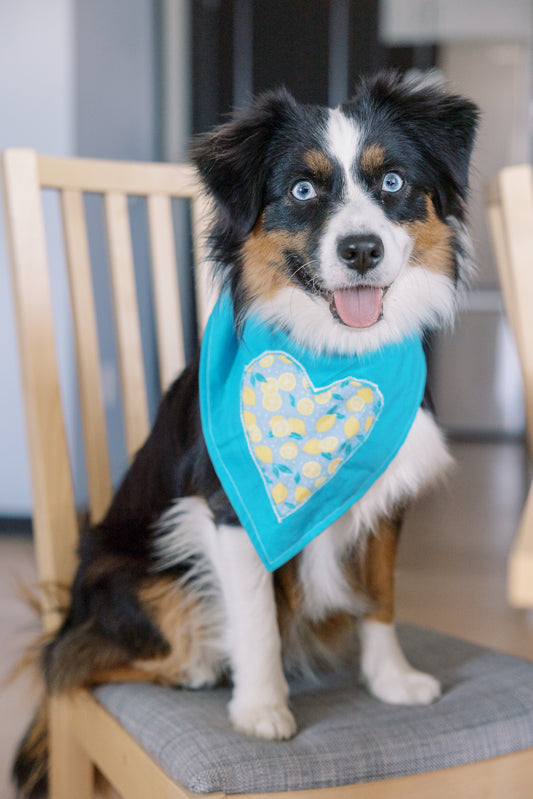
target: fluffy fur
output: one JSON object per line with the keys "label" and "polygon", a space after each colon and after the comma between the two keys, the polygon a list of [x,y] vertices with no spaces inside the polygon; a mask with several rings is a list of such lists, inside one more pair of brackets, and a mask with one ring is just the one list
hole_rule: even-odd
{"label": "fluffy fur", "polygon": [[[450,460],[426,399],[407,438],[391,465],[352,509],[273,575],[265,570],[226,497],[211,464],[202,435],[198,403],[198,360],[194,359],[164,397],[150,437],[136,457],[102,522],[82,537],[70,608],[60,630],[42,651],[41,666],[49,693],[128,675],[172,685],[209,686],[227,674],[234,684],[229,713],[234,727],[250,735],[282,739],[294,735],[297,725],[288,705],[287,669],[314,670],[333,666],[352,654],[357,620],[361,646],[361,674],[370,692],[391,703],[428,703],[437,697],[441,688],[433,677],[414,670],[406,661],[396,639],[393,622],[393,565],[400,523],[406,505],[445,470]],[[434,83],[385,74],[361,82],[352,100],[336,109],[300,105],[283,90],[263,95],[246,111],[196,142],[192,157],[217,210],[211,238],[215,278],[232,293],[237,331],[251,311],[283,329],[299,343],[320,355],[331,350],[361,354],[413,333],[425,334],[452,321],[460,288],[470,276],[470,253],[464,222],[469,160],[477,122],[476,107]],[[22,795],[30,795],[28,775],[43,774],[30,734],[22,744],[16,767]]]}

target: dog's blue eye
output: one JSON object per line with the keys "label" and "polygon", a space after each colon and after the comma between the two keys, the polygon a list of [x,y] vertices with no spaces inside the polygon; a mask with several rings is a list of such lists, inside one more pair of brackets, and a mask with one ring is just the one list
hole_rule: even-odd
{"label": "dog's blue eye", "polygon": [[301,180],[296,183],[292,188],[291,193],[295,198],[301,201],[306,201],[314,198],[318,195],[313,185],[310,181],[306,180]]}
{"label": "dog's blue eye", "polygon": [[383,179],[382,188],[383,191],[391,193],[395,193],[401,190],[404,184],[403,178],[398,174],[394,172],[390,172],[385,175]]}

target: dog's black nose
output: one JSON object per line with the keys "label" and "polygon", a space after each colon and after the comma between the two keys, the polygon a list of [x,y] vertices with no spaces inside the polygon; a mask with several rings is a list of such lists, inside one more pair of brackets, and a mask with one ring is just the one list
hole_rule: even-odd
{"label": "dog's black nose", "polygon": [[379,264],[384,255],[384,249],[382,240],[376,235],[372,234],[354,234],[342,238],[338,241],[337,250],[339,257],[349,268],[354,269],[362,275]]}

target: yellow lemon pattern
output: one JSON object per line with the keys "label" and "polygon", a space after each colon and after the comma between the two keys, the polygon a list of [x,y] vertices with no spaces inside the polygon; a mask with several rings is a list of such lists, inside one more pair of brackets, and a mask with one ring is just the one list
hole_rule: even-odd
{"label": "yellow lemon pattern", "polygon": [[271,490],[271,495],[275,503],[279,504],[285,501],[288,495],[288,491],[286,487],[281,483],[277,483]]}
{"label": "yellow lemon pattern", "polygon": [[383,406],[383,398],[377,386],[367,381],[346,378],[328,386],[315,387],[301,364],[286,353],[264,352],[244,369],[241,390],[241,420],[251,454],[262,476],[267,493],[276,514],[280,520],[294,512],[334,476],[371,432]]}

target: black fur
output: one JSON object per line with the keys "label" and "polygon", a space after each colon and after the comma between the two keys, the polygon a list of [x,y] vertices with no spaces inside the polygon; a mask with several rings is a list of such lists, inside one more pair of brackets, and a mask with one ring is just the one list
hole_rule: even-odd
{"label": "black fur", "polygon": [[[478,109],[473,103],[459,96],[446,93],[440,85],[420,87],[410,90],[401,75],[385,73],[369,81],[363,81],[353,100],[343,106],[346,113],[355,115],[359,122],[368,127],[367,142],[377,141],[384,146],[391,159],[391,169],[395,166],[394,159],[408,164],[413,186],[432,193],[441,220],[453,213],[460,221],[464,219],[469,163],[479,118]],[[399,219],[411,217],[400,214]]]}
{"label": "black fur", "polygon": [[[116,666],[123,665],[133,658],[152,658],[168,654],[169,645],[139,603],[137,595],[139,583],[151,573],[153,528],[163,512],[179,497],[192,495],[204,498],[210,506],[217,523],[237,523],[237,519],[221,487],[208,455],[201,431],[198,394],[198,358],[195,358],[171,387],[161,403],[151,434],[136,456],[102,522],[82,536],[79,550],[80,564],[73,584],[71,606],[59,633],[43,650],[43,668],[50,691],[71,687],[70,678],[65,675],[63,654],[72,644],[80,627],[85,626],[85,635],[90,632],[96,652],[99,640],[116,647]],[[192,564],[185,562],[173,571],[176,575],[187,570]],[[98,662],[86,665],[94,670]],[[108,668],[111,664],[104,662],[101,668]],[[72,662],[66,672],[72,674]]]}
{"label": "black fur", "polygon": [[[73,587],[71,608],[57,637],[44,651],[43,664],[50,688],[56,684],[53,653],[62,640],[82,625],[90,624],[93,633],[115,643],[128,657],[147,658],[167,653],[168,644],[137,602],[138,583],[151,572],[153,527],[163,512],[180,497],[199,496],[207,501],[218,523],[238,523],[209,459],[201,430],[198,394],[198,358],[194,359],[163,399],[152,432],[127,473],[103,521],[81,539],[80,564]],[[321,146],[327,111],[320,107],[299,105],[285,90],[264,94],[248,110],[195,142],[191,154],[207,189],[216,202],[217,217],[213,235],[214,256],[229,283],[237,312],[241,309],[241,247],[263,212],[266,230],[280,228],[296,230],[311,226],[317,239],[321,226],[320,212],[286,205],[287,175],[305,176],[301,153]],[[376,199],[389,204],[385,212],[398,221],[421,217],[425,212],[416,198],[431,191],[440,217],[444,220],[450,213],[463,220],[467,186],[467,170],[477,119],[476,106],[437,87],[408,89],[400,76],[388,73],[361,82],[353,99],[342,107],[346,115],[355,117],[366,133],[365,144],[379,143],[388,155],[384,167],[398,170],[398,164],[409,162],[411,196]],[[300,285],[311,291],[313,282],[294,253],[286,254]],[[326,209],[340,200],[339,178],[334,172],[319,190],[330,193]],[[186,571],[190,564],[184,563],[179,568]]]}
{"label": "black fur", "polygon": [[[217,523],[239,524],[212,466],[202,434],[199,409],[198,362],[197,356],[164,396],[152,431],[124,478],[103,521],[83,535],[79,550],[80,562],[73,585],[71,604],[61,629],[42,651],[42,667],[49,692],[59,691],[90,680],[91,670],[113,668],[137,659],[160,657],[169,653],[169,643],[139,601],[139,585],[152,573],[154,528],[163,513],[181,497],[196,496],[206,500]],[[299,104],[284,90],[263,95],[249,109],[193,144],[192,157],[217,209],[211,244],[221,282],[231,289],[237,320],[242,319],[249,301],[242,284],[243,246],[260,220],[264,234],[278,231],[305,234],[308,249],[304,254],[289,246],[283,252],[285,276],[307,292],[321,291],[316,269],[316,251],[326,217],[341,202],[343,177],[335,164],[316,181],[321,202],[301,204],[287,193],[292,181],[306,179],[309,172],[304,156],[311,151],[323,149],[327,109]],[[398,75],[388,74],[360,82],[353,100],[342,107],[345,114],[354,117],[364,132],[364,145],[378,144],[386,152],[384,168],[400,171],[408,165],[410,178],[409,193],[385,197],[379,186],[380,175],[366,174],[367,188],[393,221],[423,220],[427,211],[423,197],[429,194],[442,222],[450,215],[462,222],[467,191],[468,163],[477,121],[476,106],[439,88],[411,87]],[[21,753],[15,767],[15,778],[22,785],[29,768]],[[172,574],[184,575],[196,564],[185,561],[172,568]]]}
{"label": "black fur", "polygon": [[[293,251],[286,252],[286,270],[293,280],[308,290],[317,288],[316,249],[324,219],[340,200],[343,187],[342,175],[335,173],[318,185],[320,203],[307,203],[304,208],[287,200],[287,186],[299,179],[305,179],[309,170],[301,159],[305,152],[322,148],[326,123],[325,108],[297,104],[285,90],[263,94],[245,113],[196,141],[191,154],[208,191],[215,198],[217,217],[211,240],[216,266],[231,291],[238,320],[245,314],[247,301],[242,284],[242,247],[261,215],[264,231],[312,229],[306,260]],[[368,189],[392,220],[401,223],[425,218],[427,211],[425,197],[430,196],[440,219],[445,222],[450,215],[464,222],[468,185],[468,168],[479,116],[476,106],[462,97],[447,93],[441,86],[410,84],[400,74],[385,72],[373,78],[362,79],[353,98],[341,107],[344,113],[354,118],[364,131],[364,146],[379,144],[386,153],[384,168],[409,174],[409,192],[384,196],[379,187],[383,169],[375,177],[367,176]],[[460,243],[455,241],[456,254],[461,257]],[[456,259],[456,278],[459,270]]]}

